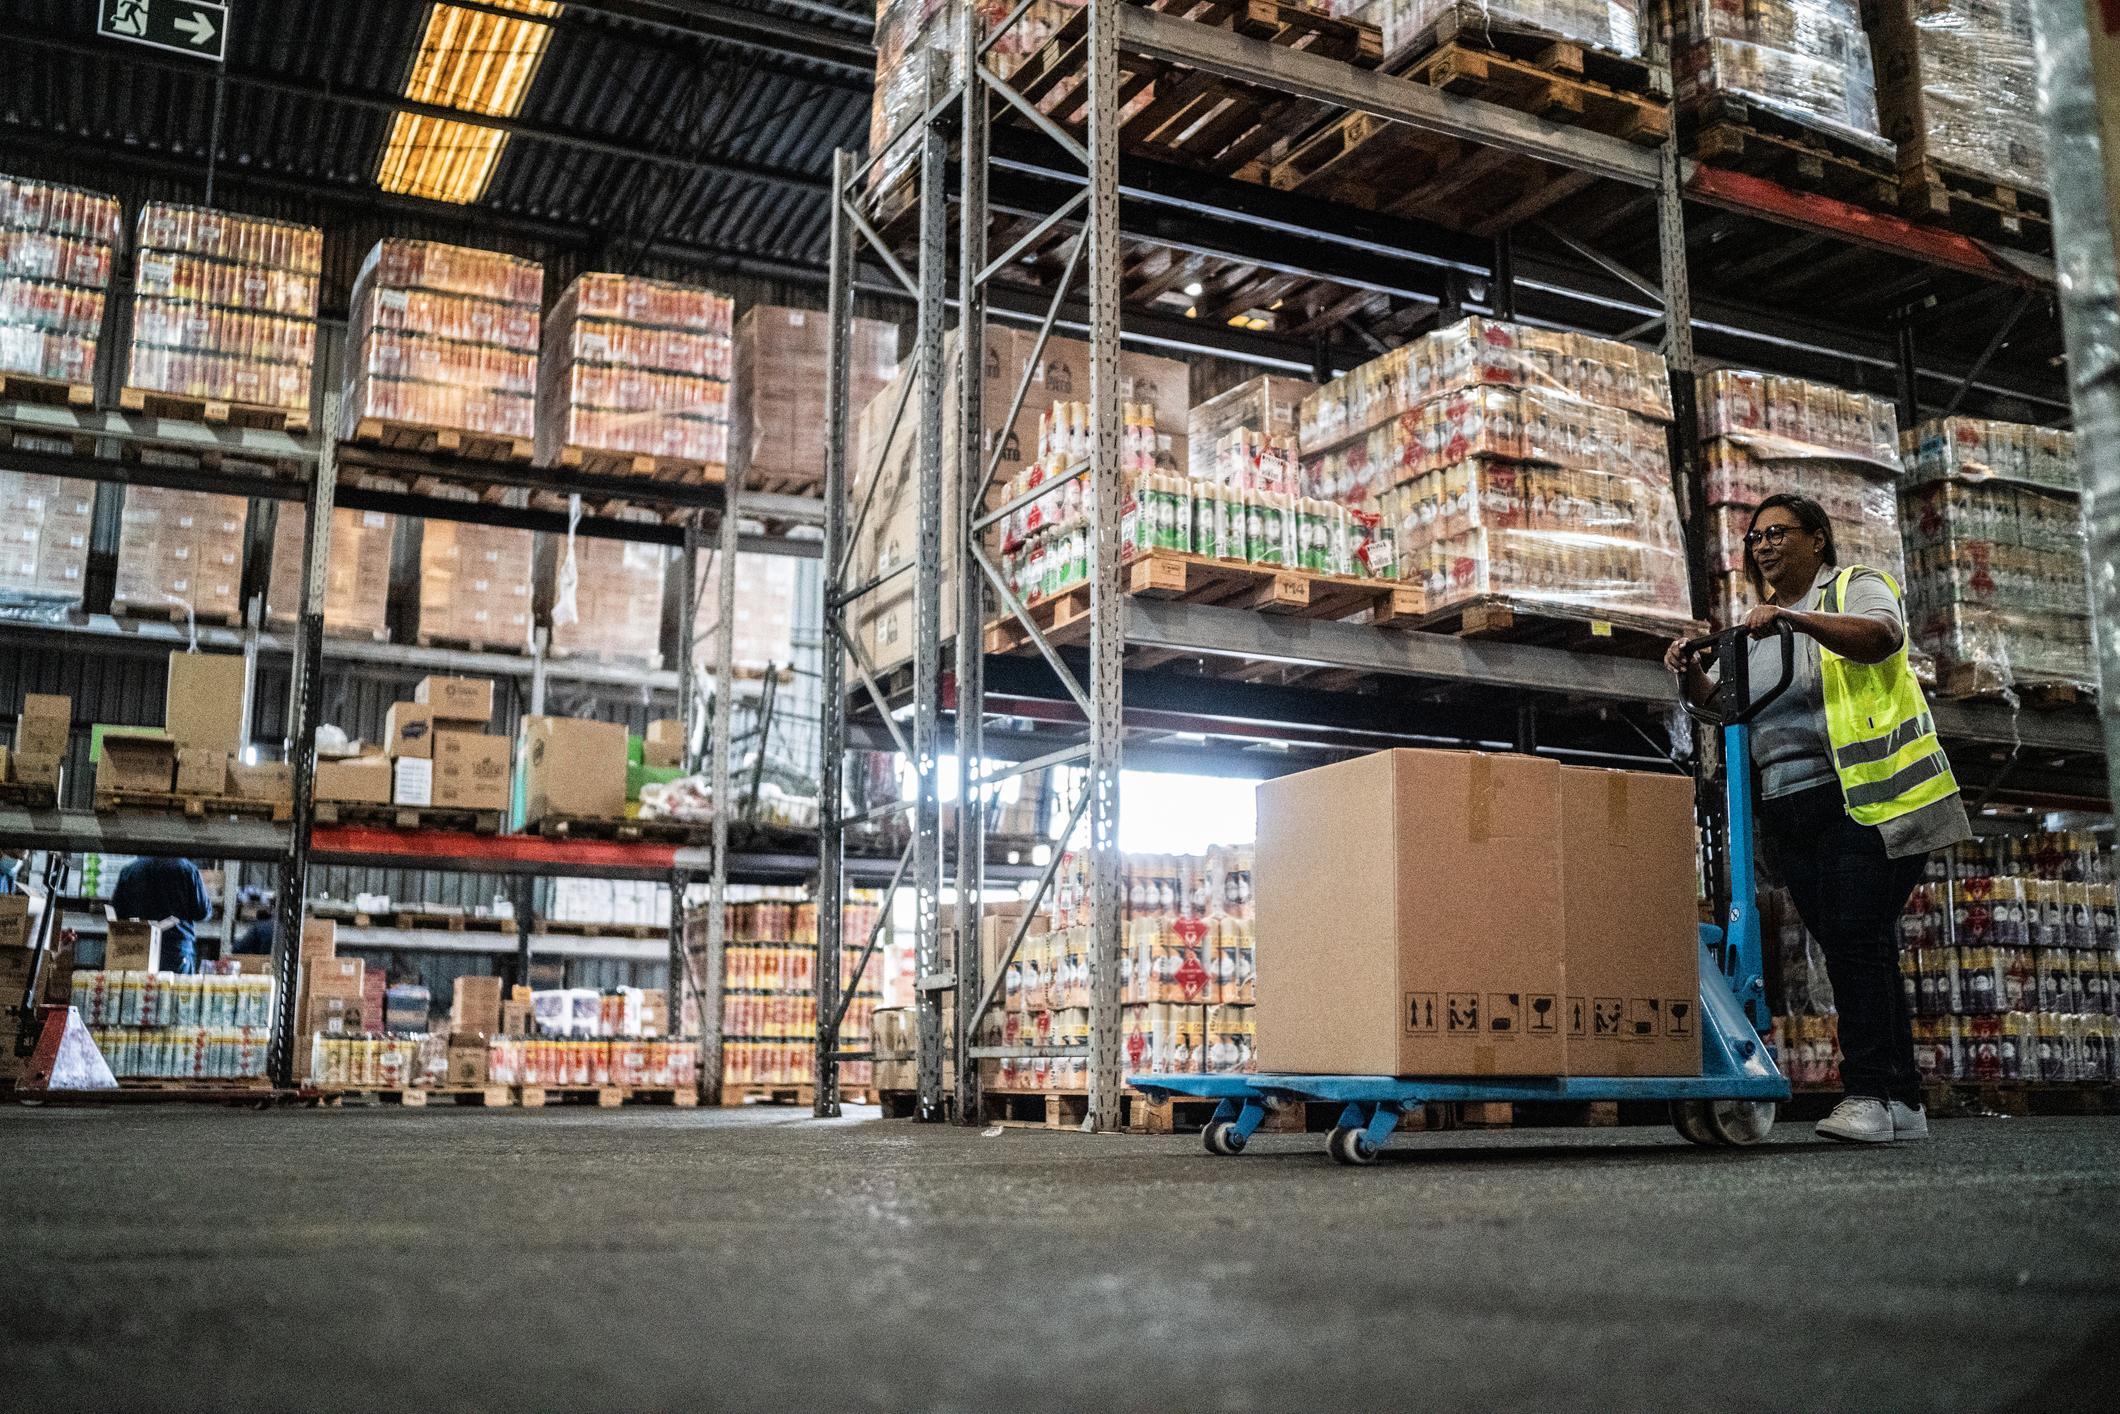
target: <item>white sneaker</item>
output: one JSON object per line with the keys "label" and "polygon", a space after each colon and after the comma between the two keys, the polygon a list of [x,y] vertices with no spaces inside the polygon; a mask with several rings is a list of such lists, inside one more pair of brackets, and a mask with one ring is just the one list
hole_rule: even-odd
{"label": "white sneaker", "polygon": [[1930,1132],[1925,1110],[1914,1108],[1896,1100],[1889,1103],[1894,1142],[1904,1142],[1928,1139]]}
{"label": "white sneaker", "polygon": [[1893,1117],[1885,1102],[1871,1098],[1849,1097],[1841,1101],[1830,1115],[1816,1126],[1815,1132],[1823,1137],[1841,1141],[1879,1144],[1893,1142],[1895,1135]]}

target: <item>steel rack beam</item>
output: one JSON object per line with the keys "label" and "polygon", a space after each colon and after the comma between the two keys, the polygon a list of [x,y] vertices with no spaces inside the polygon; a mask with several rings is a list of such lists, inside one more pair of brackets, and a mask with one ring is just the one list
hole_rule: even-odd
{"label": "steel rack beam", "polygon": [[75,809],[35,809],[0,804],[0,849],[176,856],[274,864],[285,861],[291,834],[288,824],[247,817],[195,820],[180,815],[139,812],[98,813]]}

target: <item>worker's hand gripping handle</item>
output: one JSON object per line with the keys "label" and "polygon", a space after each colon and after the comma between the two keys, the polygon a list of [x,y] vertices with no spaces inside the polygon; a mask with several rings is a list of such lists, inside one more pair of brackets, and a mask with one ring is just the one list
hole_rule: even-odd
{"label": "worker's hand gripping handle", "polygon": [[1742,625],[1683,643],[1680,649],[1681,668],[1694,666],[1697,660],[1706,658],[1710,661],[1702,666],[1714,672],[1715,687],[1699,702],[1682,693],[1685,708],[1695,719],[1717,727],[1747,723],[1788,689],[1794,677],[1794,634],[1785,618],[1775,618],[1768,632],[1779,637],[1780,667],[1778,678],[1767,690],[1754,695],[1749,667],[1749,630]]}

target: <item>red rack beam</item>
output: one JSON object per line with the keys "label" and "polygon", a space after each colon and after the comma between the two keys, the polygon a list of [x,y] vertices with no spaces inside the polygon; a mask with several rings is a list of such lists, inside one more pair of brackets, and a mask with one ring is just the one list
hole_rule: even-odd
{"label": "red rack beam", "polygon": [[401,859],[406,868],[430,867],[435,860],[492,865],[496,872],[506,872],[509,866],[531,866],[556,871],[573,866],[588,874],[603,869],[635,871],[668,871],[674,868],[679,846],[671,843],[585,839],[556,839],[533,835],[476,833],[425,829],[408,831],[365,826],[317,826],[312,835],[312,853],[325,863],[333,856]]}

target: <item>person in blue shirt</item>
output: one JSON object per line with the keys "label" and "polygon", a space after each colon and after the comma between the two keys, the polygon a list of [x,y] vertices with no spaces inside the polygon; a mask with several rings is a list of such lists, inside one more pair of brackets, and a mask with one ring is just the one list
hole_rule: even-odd
{"label": "person in blue shirt", "polygon": [[238,935],[231,951],[231,955],[268,955],[272,952],[275,933],[275,920],[270,916],[253,922]]}
{"label": "person in blue shirt", "polygon": [[142,858],[130,862],[120,873],[112,899],[113,910],[122,918],[148,921],[177,920],[162,936],[160,959],[162,971],[187,974],[197,971],[195,924],[210,917],[210,901],[200,869],[186,858]]}

